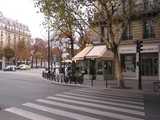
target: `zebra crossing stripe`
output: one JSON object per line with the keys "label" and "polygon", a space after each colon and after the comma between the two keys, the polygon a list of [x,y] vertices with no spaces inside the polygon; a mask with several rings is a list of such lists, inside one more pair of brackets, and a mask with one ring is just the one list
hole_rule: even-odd
{"label": "zebra crossing stripe", "polygon": [[85,88],[81,89],[75,89],[77,90],[81,90],[88,91],[97,92],[98,91],[102,93],[107,93],[105,92],[115,94],[121,94],[123,91],[123,95],[126,95],[138,97],[143,97],[142,91],[141,93],[139,93],[131,91],[122,90],[116,89],[112,90],[114,89],[108,89],[104,90],[103,88],[103,90],[99,89],[95,89],[89,88],[91,89]]}
{"label": "zebra crossing stripe", "polygon": [[18,115],[31,120],[56,120],[48,117],[47,117],[34,113],[24,110],[14,107],[6,109],[5,110],[5,111]]}
{"label": "zebra crossing stripe", "polygon": [[[133,117],[117,113],[103,111],[99,110],[86,107],[77,106],[64,103],[54,101],[39,99],[35,101],[51,105],[62,107],[64,107],[69,109],[81,111],[97,115],[104,116],[117,119],[120,120],[145,120],[141,118]],[[142,117],[144,117],[143,115]]]}
{"label": "zebra crossing stripe", "polygon": [[72,119],[79,120],[100,120],[98,119],[87,116],[74,113],[65,111],[52,108],[40,105],[33,103],[26,103],[22,105],[39,110],[46,112],[52,113],[58,115],[67,117]]}
{"label": "zebra crossing stripe", "polygon": [[143,102],[139,102],[124,100],[117,99],[109,98],[105,98],[94,96],[82,94],[76,93],[77,94],[70,92],[64,92],[64,94],[69,95],[81,97],[84,97],[94,99],[99,99],[108,100],[116,102],[120,102],[125,103],[139,105],[144,105],[144,103]]}
{"label": "zebra crossing stripe", "polygon": [[[142,99],[135,98],[131,97],[133,98],[126,96],[125,97],[123,96],[113,95],[109,94],[111,95],[107,94],[109,95],[101,94],[97,93],[98,96],[103,96],[105,98],[109,98],[107,97],[115,99],[121,99],[133,101],[138,102],[144,102],[144,100]],[[80,94],[88,94],[86,95],[91,94],[93,95],[93,94],[87,91],[73,91],[73,93],[77,93],[78,92]],[[95,91],[94,96],[96,93]]]}
{"label": "zebra crossing stripe", "polygon": [[94,102],[104,104],[114,105],[124,107],[137,109],[142,110],[144,110],[144,107],[141,106],[131,105],[120,103],[111,102],[100,100],[89,99],[80,97],[71,96],[67,95],[58,94],[55,96],[69,98],[79,100],[83,100],[89,102]]}
{"label": "zebra crossing stripe", "polygon": [[141,96],[136,96],[136,94],[134,98],[132,97],[134,96],[132,96],[128,94],[129,95],[125,95],[118,93],[120,94],[114,94],[114,91],[113,93],[109,92],[111,93],[107,92],[102,92],[98,91],[86,90],[81,89],[77,89],[73,91],[81,92],[94,93],[106,95],[109,95],[123,97],[130,97],[128,98],[133,99],[135,98],[141,100],[145,97]]}
{"label": "zebra crossing stripe", "polygon": [[132,114],[140,115],[144,116],[144,112],[133,110],[125,108],[122,108],[110,106],[97,104],[82,102],[83,101],[72,100],[66,99],[55,97],[47,97],[48,99],[60,101],[72,103],[75,103],[76,104],[89,106],[99,108],[110,110],[119,111]]}

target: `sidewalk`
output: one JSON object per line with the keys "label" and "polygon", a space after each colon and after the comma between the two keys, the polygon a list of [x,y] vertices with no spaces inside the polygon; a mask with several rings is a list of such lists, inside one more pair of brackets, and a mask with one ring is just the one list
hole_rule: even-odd
{"label": "sidewalk", "polygon": [[153,95],[145,93],[144,94],[144,104],[145,108],[146,118],[145,120],[160,120],[160,95],[158,96],[159,95],[155,95],[151,94]]}

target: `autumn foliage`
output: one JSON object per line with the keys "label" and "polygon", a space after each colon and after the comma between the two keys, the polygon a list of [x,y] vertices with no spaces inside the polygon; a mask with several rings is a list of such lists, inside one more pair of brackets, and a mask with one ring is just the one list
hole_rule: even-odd
{"label": "autumn foliage", "polygon": [[16,54],[16,58],[19,60],[26,60],[30,58],[30,52],[29,45],[28,47],[25,41],[26,40],[20,40],[17,44]]}

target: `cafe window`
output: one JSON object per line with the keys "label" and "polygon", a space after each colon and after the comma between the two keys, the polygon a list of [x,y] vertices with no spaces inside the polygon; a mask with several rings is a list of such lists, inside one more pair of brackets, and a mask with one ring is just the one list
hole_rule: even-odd
{"label": "cafe window", "polygon": [[102,61],[99,61],[97,64],[97,74],[103,74],[103,70],[102,67],[103,69],[102,65]]}
{"label": "cafe window", "polygon": [[136,70],[136,56],[134,55],[122,55],[121,58],[122,64],[122,68],[123,72],[135,72]]}

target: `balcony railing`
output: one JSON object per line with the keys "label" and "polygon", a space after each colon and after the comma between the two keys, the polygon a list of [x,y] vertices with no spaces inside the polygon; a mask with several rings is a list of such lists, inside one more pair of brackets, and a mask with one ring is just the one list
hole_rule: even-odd
{"label": "balcony railing", "polygon": [[156,0],[157,1],[152,0],[154,1],[146,0],[146,2],[141,2],[137,4],[136,5],[136,9],[134,10],[135,12],[133,13],[147,14],[153,13],[157,13],[160,12],[160,1]]}

